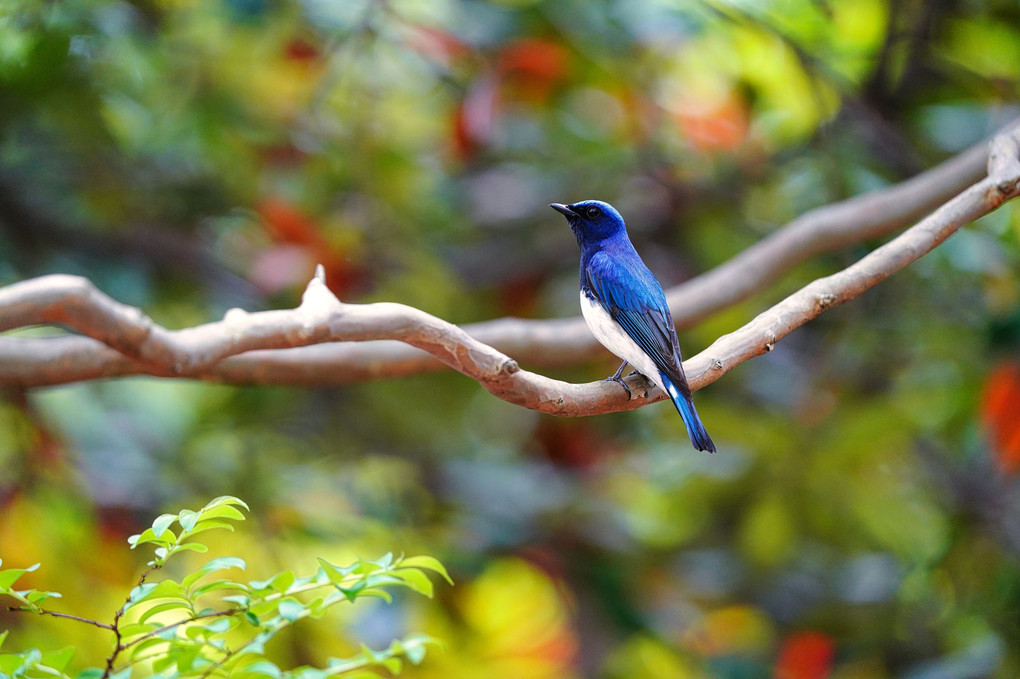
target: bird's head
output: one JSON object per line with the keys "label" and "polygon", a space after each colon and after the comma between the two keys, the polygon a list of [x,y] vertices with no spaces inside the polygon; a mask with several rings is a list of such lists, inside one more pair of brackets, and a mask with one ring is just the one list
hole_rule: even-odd
{"label": "bird's head", "polygon": [[550,206],[565,216],[577,238],[579,244],[583,247],[588,244],[596,243],[621,233],[625,233],[625,223],[619,212],[612,206],[606,202],[594,200],[587,200],[567,205],[552,202]]}

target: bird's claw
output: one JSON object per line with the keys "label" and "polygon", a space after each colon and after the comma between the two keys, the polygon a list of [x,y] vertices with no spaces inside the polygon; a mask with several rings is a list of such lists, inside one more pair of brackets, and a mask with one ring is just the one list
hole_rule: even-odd
{"label": "bird's claw", "polygon": [[632,398],[631,390],[621,376],[623,370],[626,366],[628,362],[624,361],[613,375],[605,379],[605,381],[613,381],[619,383],[625,390],[628,396],[628,401]]}
{"label": "bird's claw", "polygon": [[611,381],[619,383],[623,388],[626,392],[628,396],[628,400],[632,399],[632,394],[631,390],[622,377],[618,375],[608,377],[603,381]]}

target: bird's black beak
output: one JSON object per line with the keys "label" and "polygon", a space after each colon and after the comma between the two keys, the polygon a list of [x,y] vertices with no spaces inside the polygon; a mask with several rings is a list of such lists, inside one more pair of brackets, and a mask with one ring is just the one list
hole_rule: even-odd
{"label": "bird's black beak", "polygon": [[548,206],[559,212],[569,219],[581,216],[573,210],[570,206],[562,204],[556,203],[552,203]]}

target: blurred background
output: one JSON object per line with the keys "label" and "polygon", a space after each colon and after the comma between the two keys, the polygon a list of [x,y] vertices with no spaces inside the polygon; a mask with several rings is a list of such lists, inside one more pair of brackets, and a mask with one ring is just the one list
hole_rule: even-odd
{"label": "blurred background", "polygon": [[[237,387],[155,379],[122,379],[0,394],[0,556],[7,568],[43,563],[24,583],[65,593],[54,608],[109,620],[148,557],[128,551],[124,539],[160,514],[233,493],[252,505],[252,520],[212,551],[247,557],[250,577],[388,551],[433,554],[449,566],[457,586],[439,585],[437,599],[368,604],[287,637],[274,649],[280,663],[310,663],[417,630],[449,643],[407,677],[954,679],[1020,676],[1020,280],[1020,214],[1008,204],[861,298],[824,315],[696,395],[699,410],[720,452],[696,454],[668,404],[586,419],[557,419],[505,404],[462,375],[449,372],[329,389]],[[900,181],[974,144],[1019,113],[1020,9],[1014,0],[290,0],[3,0],[0,4],[0,285],[52,272],[77,273],[171,329],[216,320],[231,306],[254,310],[295,306],[317,261],[341,300],[403,302],[457,323],[509,316],[551,318],[577,315],[577,243],[549,201],[610,200],[624,213],[637,248],[667,286],[709,269],[811,208]],[[689,356],[810,280],[853,263],[875,242],[799,265],[772,288],[680,334]],[[106,637],[81,624],[0,613],[8,648],[77,646],[83,664],[106,657]],[[574,382],[603,378],[618,364],[606,351],[593,361],[542,372]]]}

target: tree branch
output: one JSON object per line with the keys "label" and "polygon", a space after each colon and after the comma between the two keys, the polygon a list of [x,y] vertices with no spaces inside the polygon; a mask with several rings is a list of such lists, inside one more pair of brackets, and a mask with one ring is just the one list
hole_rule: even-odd
{"label": "tree branch", "polygon": [[[60,275],[37,278],[0,289],[0,330],[44,323],[66,325],[88,337],[0,338],[0,385],[37,386],[129,374],[186,377],[233,383],[333,384],[429,370],[419,356],[425,355],[478,381],[491,393],[509,402],[551,414],[575,416],[633,409],[665,397],[638,376],[631,377],[632,400],[612,383],[571,384],[520,369],[517,362],[484,341],[497,335],[501,346],[521,344],[551,348],[551,353],[585,354],[595,343],[580,319],[526,322],[510,318],[461,328],[412,307],[393,303],[343,304],[325,287],[321,267],[295,310],[250,313],[232,309],[222,321],[178,331],[165,330],[139,311],[107,297],[84,278]],[[771,350],[777,341],[827,309],[851,299],[930,251],[961,227],[995,209],[1020,193],[1020,146],[1015,125],[992,140],[990,151],[983,151],[989,174],[896,238],[839,273],[814,281],[684,363],[693,389],[704,387],[747,359]],[[811,212],[718,268],[669,292],[679,316],[686,324],[744,298],[800,260],[822,251],[884,233],[923,209],[972,172],[973,150],[903,184]],[[396,340],[420,351],[410,353],[399,343],[379,340]]]}

